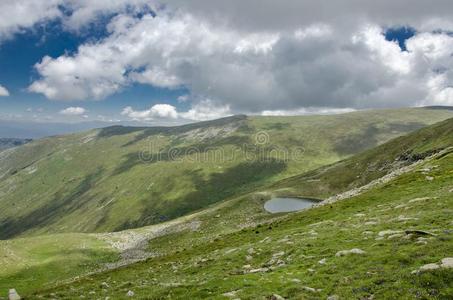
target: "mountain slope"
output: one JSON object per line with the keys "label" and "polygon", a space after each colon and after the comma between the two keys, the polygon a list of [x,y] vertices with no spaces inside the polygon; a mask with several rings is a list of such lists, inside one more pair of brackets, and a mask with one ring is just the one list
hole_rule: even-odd
{"label": "mountain slope", "polygon": [[[214,203],[252,191],[282,179],[332,163],[395,137],[449,117],[452,113],[448,110],[410,109],[397,110],[363,111],[344,115],[287,117],[252,117],[238,116],[219,120],[168,128],[111,127],[83,133],[42,139],[12,150],[6,150],[0,154],[0,239],[26,235],[59,232],[92,232],[113,231],[153,224],[172,219],[203,208]],[[351,147],[352,143],[360,146]]]}
{"label": "mountain slope", "polygon": [[27,143],[31,141],[31,139],[27,139],[11,138],[0,138],[0,151],[10,148],[19,146]]}
{"label": "mountain slope", "polygon": [[[332,185],[339,173],[348,174],[350,166],[356,166],[357,174],[371,166],[383,166],[394,157],[410,157],[410,161],[393,165],[391,169],[412,165],[404,173],[377,184],[370,189],[350,198],[297,213],[282,215],[267,215],[262,212],[251,213],[244,208],[255,210],[257,202],[264,201],[266,193],[253,193],[236,199],[231,207],[227,202],[207,215],[201,215],[195,218],[199,223],[198,229],[170,233],[150,240],[149,250],[156,257],[130,266],[94,275],[33,294],[32,298],[52,295],[62,299],[94,295],[123,299],[130,290],[137,299],[171,297],[176,299],[199,298],[227,299],[233,297],[244,299],[270,298],[274,293],[289,299],[325,299],[336,294],[340,299],[432,299],[451,299],[452,293],[453,267],[448,267],[449,257],[453,258],[452,214],[453,196],[453,118],[401,138],[396,139],[377,148],[312,173],[327,174],[332,170],[331,176],[325,176],[319,185]],[[301,185],[310,178],[301,176],[275,184],[282,189],[289,182],[289,189],[294,189],[297,180]],[[356,176],[349,176],[339,188],[358,185]],[[366,175],[360,184],[367,184],[374,178]],[[249,220],[238,217],[241,210],[250,216]],[[420,268],[430,263],[431,271]]]}

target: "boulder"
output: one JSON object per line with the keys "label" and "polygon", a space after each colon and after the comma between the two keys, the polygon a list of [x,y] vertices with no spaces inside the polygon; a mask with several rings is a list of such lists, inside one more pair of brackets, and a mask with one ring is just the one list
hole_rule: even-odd
{"label": "boulder", "polygon": [[8,299],[11,300],[20,300],[21,298],[15,289],[10,289],[9,292]]}
{"label": "boulder", "polygon": [[135,294],[133,291],[129,290],[126,295],[128,297],[133,297]]}
{"label": "boulder", "polygon": [[441,260],[441,265],[439,265],[443,268],[453,268],[453,258],[445,258]]}
{"label": "boulder", "polygon": [[353,254],[357,254],[361,255],[366,253],[366,252],[362,250],[357,248],[355,248],[348,250],[344,250],[337,252],[335,256],[339,257],[348,255]]}
{"label": "boulder", "polygon": [[383,237],[387,235],[399,234],[403,232],[399,230],[386,230],[384,231],[380,231],[378,234],[378,236]]}

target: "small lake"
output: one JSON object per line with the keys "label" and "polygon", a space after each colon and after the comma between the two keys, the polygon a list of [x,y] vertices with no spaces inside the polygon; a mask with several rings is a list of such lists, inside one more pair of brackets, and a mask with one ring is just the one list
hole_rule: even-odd
{"label": "small lake", "polygon": [[264,209],[271,213],[275,213],[290,212],[299,211],[310,207],[319,202],[311,199],[293,198],[274,198],[264,203]]}

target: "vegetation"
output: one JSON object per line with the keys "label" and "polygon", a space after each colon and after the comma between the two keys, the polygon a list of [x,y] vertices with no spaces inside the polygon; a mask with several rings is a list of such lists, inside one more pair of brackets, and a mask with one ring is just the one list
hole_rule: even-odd
{"label": "vegetation", "polygon": [[83,133],[37,140],[20,147],[3,151],[0,156],[0,239],[66,232],[107,232],[160,223],[201,209],[229,198],[234,198],[254,191],[258,188],[330,164],[419,128],[451,117],[451,110],[421,109],[412,109],[365,111],[332,116],[268,117],[252,117],[240,116],[177,127],[138,128],[116,126]]}
{"label": "vegetation", "polygon": [[[408,157],[417,164],[406,172],[378,184],[357,196],[297,213],[270,215],[263,212],[262,203],[270,196],[273,186],[283,187],[288,181],[293,189],[298,178],[303,185],[307,177],[295,177],[247,195],[227,201],[187,218],[186,222],[200,222],[197,228],[164,234],[149,241],[149,251],[155,255],[146,261],[82,278],[68,284],[64,284],[32,293],[30,297],[71,299],[79,296],[118,299],[125,298],[128,294],[140,299],[180,298],[247,299],[264,299],[276,294],[289,299],[323,299],[335,295],[342,299],[431,299],[452,299],[453,268],[440,267],[430,271],[420,271],[420,267],[453,256],[452,224],[451,220],[453,200],[453,174],[450,169],[453,164],[453,119],[444,122],[390,142],[375,150],[369,151],[313,173],[326,175],[322,180],[335,180],[341,170],[348,174],[350,165],[361,164],[378,166],[395,158]],[[332,186],[332,191],[344,189],[344,183]],[[357,173],[367,167],[357,165]],[[365,177],[362,182],[371,181],[373,177]],[[393,152],[382,154],[383,148]],[[354,182],[357,176],[348,175]]]}

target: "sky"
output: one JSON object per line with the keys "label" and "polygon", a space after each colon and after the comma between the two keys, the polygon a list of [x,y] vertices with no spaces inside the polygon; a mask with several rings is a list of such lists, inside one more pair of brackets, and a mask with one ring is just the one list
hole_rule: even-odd
{"label": "sky", "polygon": [[325,0],[190,0],[2,0],[0,4],[0,120],[58,123],[87,122],[136,123],[165,125],[212,119],[235,114],[274,115],[291,115],[321,113],[338,113],[371,108],[409,107],[435,105],[453,106],[453,2],[445,0],[338,0],[334,2]]}

